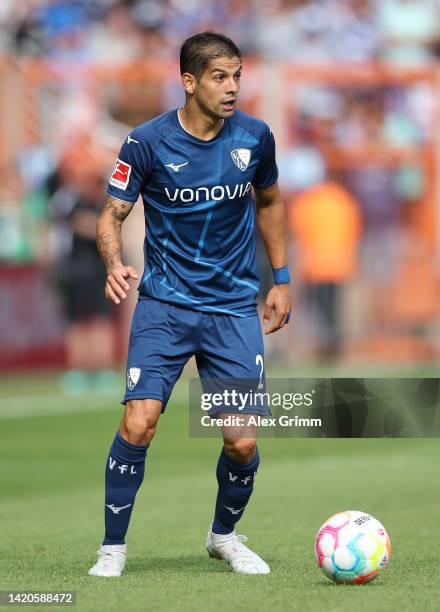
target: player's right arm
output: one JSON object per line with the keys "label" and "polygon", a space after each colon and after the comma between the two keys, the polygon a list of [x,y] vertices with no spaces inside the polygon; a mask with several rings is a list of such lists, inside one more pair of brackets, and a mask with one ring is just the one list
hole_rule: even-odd
{"label": "player's right arm", "polygon": [[109,195],[108,194],[97,223],[97,244],[98,250],[107,272],[107,276],[105,288],[106,297],[115,304],[119,304],[121,300],[126,298],[126,292],[130,287],[126,279],[132,278],[137,280],[139,277],[135,269],[130,266],[125,266],[122,262],[122,237],[121,230],[123,222],[130,212],[133,207],[132,203],[125,202]]}

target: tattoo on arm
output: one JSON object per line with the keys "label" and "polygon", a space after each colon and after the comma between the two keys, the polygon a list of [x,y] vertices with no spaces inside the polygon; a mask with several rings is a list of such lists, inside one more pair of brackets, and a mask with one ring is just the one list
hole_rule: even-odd
{"label": "tattoo on arm", "polygon": [[[97,247],[105,266],[108,271],[121,262],[122,256],[122,240],[121,231],[122,223],[131,211],[132,205],[107,195],[97,227]],[[110,217],[107,213],[110,212]]]}
{"label": "tattoo on arm", "polygon": [[108,232],[99,232],[97,235],[97,247],[107,271],[109,271],[120,262],[122,255],[122,240],[120,235],[115,234]]}
{"label": "tattoo on arm", "polygon": [[103,206],[103,211],[110,211],[113,219],[121,224],[129,214],[133,206],[130,204],[116,198],[110,197],[112,196],[107,196],[106,200]]}

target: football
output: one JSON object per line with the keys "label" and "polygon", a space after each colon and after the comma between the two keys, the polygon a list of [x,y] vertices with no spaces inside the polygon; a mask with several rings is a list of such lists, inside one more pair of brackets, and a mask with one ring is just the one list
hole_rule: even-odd
{"label": "football", "polygon": [[389,536],[381,523],[368,513],[350,510],[338,513],[332,516],[321,526],[316,537],[315,546],[315,555],[317,563],[323,572],[328,578],[337,583],[354,584],[360,584],[369,582],[376,578],[385,568],[389,562],[391,549]]}

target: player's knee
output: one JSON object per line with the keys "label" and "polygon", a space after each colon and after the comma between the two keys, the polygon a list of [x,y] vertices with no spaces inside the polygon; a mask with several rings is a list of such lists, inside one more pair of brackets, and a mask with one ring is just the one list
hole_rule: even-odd
{"label": "player's knee", "polygon": [[233,438],[224,440],[224,446],[226,454],[233,460],[239,463],[250,463],[256,455],[256,440],[252,438]]}
{"label": "player's knee", "polygon": [[125,416],[123,424],[128,441],[133,444],[140,445],[145,445],[150,443],[155,434],[157,426],[157,417],[154,415],[147,414],[141,411],[128,409]]}
{"label": "player's knee", "polygon": [[156,424],[151,423],[147,420],[134,417],[126,419],[126,426],[129,439],[129,442],[133,444],[144,445],[150,443],[156,431]]}

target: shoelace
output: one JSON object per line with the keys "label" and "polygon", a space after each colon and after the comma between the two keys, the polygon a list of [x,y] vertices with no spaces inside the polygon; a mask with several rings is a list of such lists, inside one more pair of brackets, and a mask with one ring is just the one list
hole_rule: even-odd
{"label": "shoelace", "polygon": [[232,545],[234,552],[241,552],[240,561],[246,565],[255,563],[257,555],[247,547],[243,544],[249,539],[244,535],[236,534],[232,541]]}
{"label": "shoelace", "polygon": [[227,539],[222,542],[219,542],[217,545],[221,547],[226,545],[227,546],[231,545],[231,543],[235,550],[235,546],[242,546],[240,545],[248,540],[248,539],[245,535],[235,534],[233,536]]}
{"label": "shoelace", "polygon": [[112,561],[114,553],[113,552],[105,551],[101,549],[97,551],[99,560],[100,561],[105,565],[109,564]]}
{"label": "shoelace", "polygon": [[237,534],[233,537],[232,541],[234,550],[238,551],[239,550],[247,551],[249,550],[246,546],[242,546],[244,542],[247,542],[248,538],[244,535]]}
{"label": "shoelace", "polygon": [[256,554],[244,545],[244,542],[247,542],[248,538],[244,535],[236,534],[230,539],[223,543],[224,546],[232,546],[234,551],[242,553],[241,560],[245,562],[254,562],[255,560]]}

